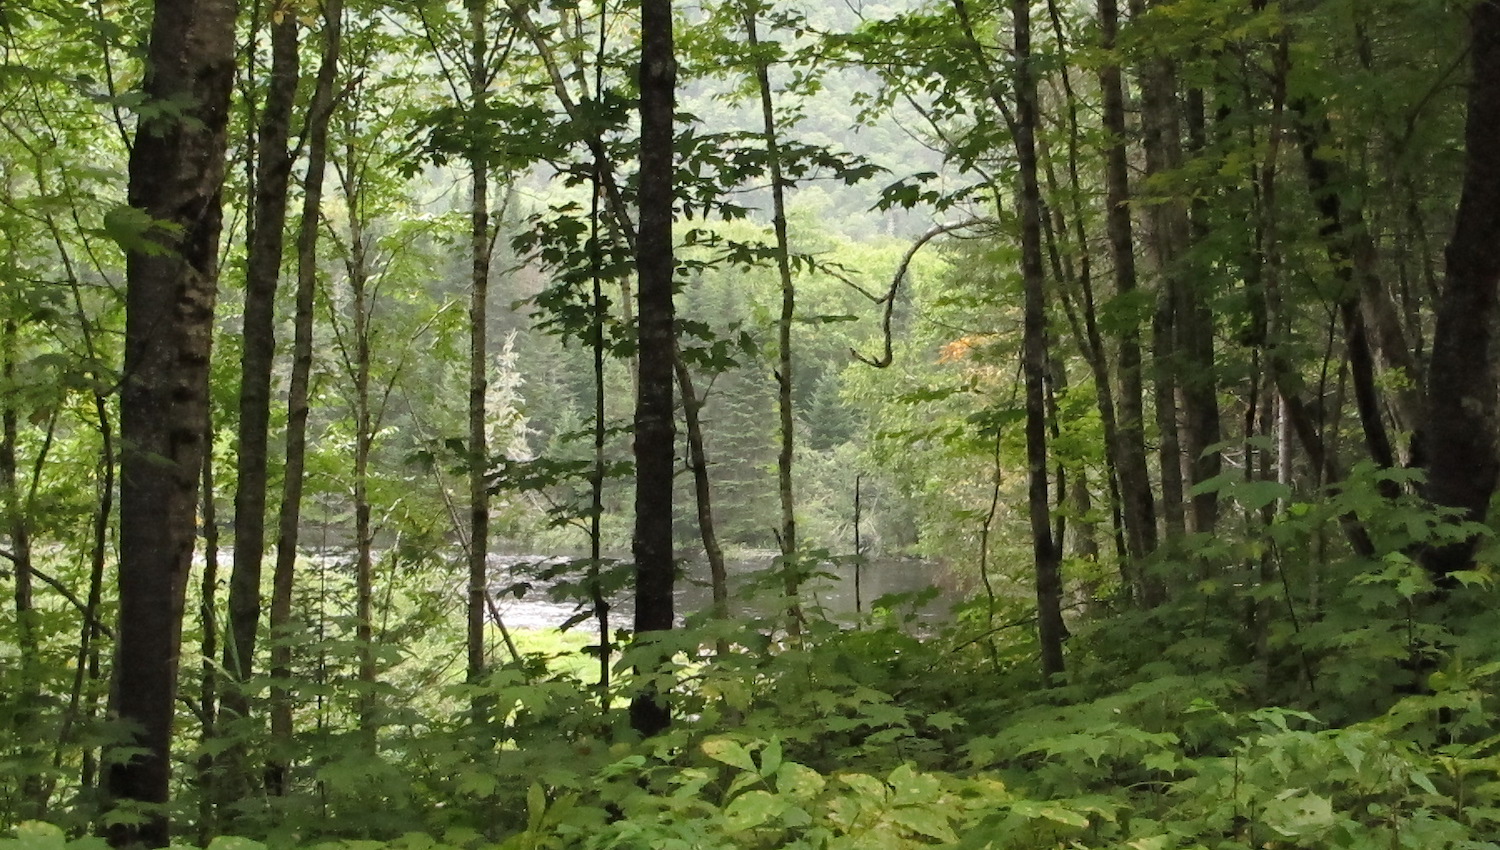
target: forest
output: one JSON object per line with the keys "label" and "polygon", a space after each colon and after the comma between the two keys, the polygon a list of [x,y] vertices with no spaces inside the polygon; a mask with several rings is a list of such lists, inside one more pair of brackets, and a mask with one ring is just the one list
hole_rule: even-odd
{"label": "forest", "polygon": [[148,848],[375,850],[1048,848],[1162,850],[1493,848],[1500,844],[1500,546],[1490,526],[1500,447],[1500,0],[251,0],[2,0],[0,11],[0,608],[0,850]]}

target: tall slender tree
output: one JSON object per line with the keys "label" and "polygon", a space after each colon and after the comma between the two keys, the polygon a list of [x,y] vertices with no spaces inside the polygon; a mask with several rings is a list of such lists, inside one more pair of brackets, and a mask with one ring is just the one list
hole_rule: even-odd
{"label": "tall slender tree", "polygon": [[[281,0],[270,7],[271,59],[269,83],[257,133],[257,158],[253,215],[248,240],[238,426],[233,560],[228,599],[228,639],[224,644],[223,667],[229,679],[221,701],[229,722],[249,717],[249,696],[241,684],[251,675],[261,622],[262,566],[265,556],[267,486],[272,369],[275,353],[275,303],[280,280],[290,181],[294,155],[288,146],[299,77],[299,16],[286,0]],[[231,751],[227,791],[238,797],[234,789],[247,781],[240,748]]]}
{"label": "tall slender tree", "polygon": [[284,794],[288,788],[290,747],[293,731],[292,692],[284,683],[291,675],[292,652],[288,632],[292,619],[293,595],[305,469],[309,396],[313,357],[314,301],[318,271],[318,242],[322,193],[328,155],[328,131],[333,109],[342,37],[343,0],[328,0],[323,5],[322,54],[304,131],[307,153],[301,213],[296,242],[297,279],[293,326],[293,350],[287,397],[286,456],[278,520],[277,547],[269,621],[273,642],[271,652],[271,718],[272,748],[266,770],[266,787],[271,794]]}
{"label": "tall slender tree", "polygon": [[792,333],[796,309],[796,287],[793,275],[786,208],[787,179],[784,173],[782,147],[770,77],[770,61],[763,51],[758,32],[759,0],[750,0],[742,11],[760,109],[761,137],[766,149],[772,204],[773,251],[780,285],[780,307],[777,319],[777,360],[775,374],[777,383],[778,437],[777,477],[781,516],[778,538],[782,555],[783,591],[786,597],[787,629],[794,637],[801,634],[800,576],[793,469],[795,455],[794,368]]}
{"label": "tall slender tree", "polygon": [[[490,506],[487,469],[489,460],[487,409],[489,357],[487,335],[490,273],[494,233],[490,220],[490,180],[489,153],[477,133],[471,138],[468,158],[471,175],[470,220],[470,350],[468,398],[468,477],[470,502],[468,564],[467,647],[467,676],[469,683],[480,683],[486,671],[485,633],[490,533]],[[469,18],[468,95],[473,116],[485,115],[492,72],[488,4],[482,0],[468,0],[467,9]],[[489,701],[476,697],[472,707],[476,723],[483,722],[488,714]]]}
{"label": "tall slender tree", "polygon": [[1064,673],[1063,639],[1065,634],[1061,613],[1061,537],[1052,535],[1048,479],[1048,447],[1046,386],[1048,366],[1047,339],[1047,301],[1042,239],[1043,214],[1035,136],[1040,123],[1032,44],[1030,0],[1013,0],[1011,7],[1016,63],[1014,72],[1016,109],[1013,131],[1019,174],[1017,209],[1020,218],[1023,301],[1023,341],[1022,366],[1025,388],[1028,503],[1032,537],[1042,672],[1049,677]]}
{"label": "tall slender tree", "polygon": [[[640,109],[641,129],[637,255],[639,352],[639,388],[635,417],[636,486],[633,549],[636,565],[635,633],[637,642],[651,642],[654,633],[673,628],[675,565],[673,559],[673,482],[675,454],[674,367],[676,354],[673,288],[675,265],[673,244],[673,148],[676,71],[671,0],[643,0],[641,14]],[[654,682],[655,664],[641,671],[647,682],[631,700],[631,726],[642,735],[656,734],[670,725],[670,709],[665,696]]]}

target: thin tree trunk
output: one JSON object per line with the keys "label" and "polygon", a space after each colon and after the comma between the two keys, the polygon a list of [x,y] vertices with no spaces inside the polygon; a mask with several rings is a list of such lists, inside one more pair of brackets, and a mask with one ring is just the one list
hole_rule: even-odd
{"label": "thin tree trunk", "polygon": [[[699,415],[704,401],[697,396],[689,370],[678,356],[674,366],[681,395],[689,453],[689,459],[694,483],[698,525],[710,571],[710,581],[714,617],[720,621],[729,619],[729,601],[727,571],[723,551],[718,541],[712,507],[712,495],[705,444]],[[716,650],[720,656],[726,656],[730,650],[728,639],[722,636],[716,640]]]}
{"label": "thin tree trunk", "polygon": [[[1154,396],[1158,443],[1158,461],[1161,483],[1161,511],[1167,541],[1180,539],[1186,532],[1185,491],[1177,406],[1176,317],[1172,292],[1159,292],[1152,330],[1152,351],[1154,367]],[[1156,585],[1149,592],[1150,597],[1165,600],[1165,589],[1157,579],[1148,581],[1148,585]]]}
{"label": "thin tree trunk", "polygon": [[369,468],[374,436],[370,385],[372,364],[370,317],[372,309],[363,202],[363,175],[351,141],[346,152],[344,187],[350,218],[350,240],[346,267],[351,293],[353,351],[349,367],[352,373],[355,428],[353,482],[356,605],[355,622],[360,690],[358,701],[359,728],[369,749],[374,751],[377,734],[375,686],[377,669],[374,642],[374,627],[372,507],[369,496]]}
{"label": "thin tree trunk", "polygon": [[1000,93],[998,77],[975,33],[966,0],[951,0],[964,33],[966,47],[983,79],[997,82],[990,87],[992,101],[1009,128],[1015,144],[1018,173],[1016,204],[1020,226],[1023,294],[1023,338],[1022,367],[1025,388],[1028,506],[1036,583],[1041,669],[1048,682],[1064,672],[1063,642],[1066,632],[1061,615],[1061,575],[1060,550],[1053,538],[1048,480],[1047,418],[1045,384],[1048,366],[1047,327],[1043,233],[1045,214],[1042,207],[1035,133],[1040,122],[1037,104],[1037,89],[1032,65],[1030,1],[1012,0],[1011,6],[1017,62],[1012,70],[1016,107],[1014,113]]}
{"label": "thin tree trunk", "polygon": [[295,299],[293,351],[287,403],[286,458],[278,523],[277,553],[269,617],[271,637],[271,743],[266,771],[267,792],[280,797],[288,792],[294,715],[292,691],[287,683],[292,674],[291,619],[304,478],[310,381],[313,353],[314,297],[317,285],[320,208],[327,161],[327,140],[341,40],[342,0],[329,0],[324,4],[323,53],[308,114],[306,130],[307,158],[301,216],[297,240],[297,285]]}
{"label": "thin tree trunk", "polygon": [[854,558],[853,562],[855,606],[857,617],[862,616],[863,606],[861,581],[864,562],[861,530],[862,512],[862,476],[856,473],[854,485],[854,503],[853,528]]}
{"label": "thin tree trunk", "polygon": [[[607,714],[610,703],[611,655],[610,606],[602,588],[604,491],[606,474],[607,412],[606,357],[606,328],[608,308],[603,289],[604,262],[603,258],[601,197],[603,192],[605,161],[595,156],[590,220],[591,312],[590,344],[592,357],[593,399],[593,464],[590,477],[589,539],[590,557],[587,576],[598,636],[598,697],[601,715]],[[639,396],[638,368],[631,368],[634,395]],[[605,29],[601,20],[601,38]]]}
{"label": "thin tree trunk", "polygon": [[130,160],[128,197],[132,207],[155,224],[143,235],[172,247],[172,251],[127,252],[125,359],[121,393],[122,459],[119,588],[120,614],[115,668],[118,686],[112,690],[112,712],[132,729],[123,744],[136,750],[109,763],[107,793],[116,804],[139,803],[150,806],[144,819],[114,822],[107,831],[112,846],[165,846],[169,841],[168,803],[171,744],[185,591],[196,537],[198,477],[202,457],[216,286],[229,95],[235,66],[234,0],[156,0],[143,89],[148,102],[179,104],[140,123]]}
{"label": "thin tree trunk", "polygon": [[[16,617],[19,684],[14,698],[17,705],[13,720],[17,754],[25,771],[17,814],[20,821],[41,816],[46,794],[39,762],[44,752],[38,735],[33,729],[41,703],[41,672],[33,596],[29,507],[19,485],[18,471],[19,419],[14,397],[6,398],[0,411],[0,501],[14,582],[13,602]],[[18,352],[18,325],[8,317],[0,328],[0,378],[5,385],[14,387]]]}
{"label": "thin tree trunk", "polygon": [[199,737],[205,751],[197,759],[197,785],[199,794],[197,831],[199,844],[205,847],[219,833],[217,804],[221,796],[219,783],[214,771],[213,740],[218,734],[218,690],[219,672],[213,661],[218,651],[217,589],[219,578],[219,537],[213,480],[212,423],[211,419],[205,422],[205,437],[206,449],[203,454],[201,492],[204,535],[204,568],[200,585],[201,656],[199,701],[198,710],[202,725]]}
{"label": "thin tree trunk", "polygon": [[[1150,204],[1146,209],[1148,253],[1159,281],[1152,331],[1152,351],[1163,527],[1168,540],[1180,538],[1186,531],[1185,493],[1182,449],[1178,430],[1177,393],[1181,372],[1178,309],[1185,283],[1181,266],[1189,235],[1185,203],[1175,198]],[[1141,142],[1147,180],[1176,171],[1181,166],[1182,148],[1175,70],[1169,58],[1149,57],[1141,71]],[[1130,0],[1131,16],[1139,21],[1147,12],[1147,0]],[[1148,595],[1158,601],[1165,598],[1165,592],[1159,581],[1148,581]]]}
{"label": "thin tree trunk", "polygon": [[783,588],[786,599],[787,628],[794,641],[801,633],[803,616],[800,603],[801,566],[799,562],[793,474],[795,435],[793,400],[794,381],[792,347],[792,327],[795,316],[796,293],[792,270],[785,200],[786,179],[782,169],[781,150],[768,65],[760,51],[757,22],[758,6],[750,5],[744,8],[743,14],[749,48],[754,60],[754,74],[758,91],[762,125],[761,135],[766,148],[772,199],[772,223],[776,245],[774,251],[781,291],[780,311],[777,322],[778,354],[777,366],[779,447],[777,464],[781,525],[778,537],[782,554]]}
{"label": "thin tree trunk", "polygon": [[[489,212],[489,169],[486,151],[476,147],[468,157],[472,176],[470,217],[471,241],[470,355],[468,397],[469,457],[468,481],[470,501],[468,567],[467,645],[467,681],[474,686],[483,681],[487,667],[485,638],[490,509],[487,471],[489,463],[487,408],[489,356],[487,348],[488,294],[493,238]],[[489,74],[487,64],[488,37],[486,24],[487,4],[481,0],[470,0],[469,105],[475,115],[483,115],[488,103]],[[487,723],[492,701],[476,693],[470,706],[475,725]]]}
{"label": "thin tree trunk", "polygon": [[[114,498],[117,464],[113,426],[103,383],[95,376],[94,407],[100,439],[100,458],[97,471],[98,499],[91,527],[89,587],[84,607],[68,707],[64,715],[53,760],[54,769],[61,769],[64,751],[73,740],[73,729],[93,719],[97,705],[95,696],[87,692],[91,684],[99,679],[99,656],[97,642],[102,632],[98,618],[102,605],[104,579],[109,547],[110,521],[114,511]],[[96,780],[97,758],[92,747],[85,747],[80,759],[80,788],[93,790]],[[75,279],[73,289],[76,313],[83,328],[86,347],[91,353],[94,349]]]}
{"label": "thin tree trunk", "polygon": [[[1396,465],[1395,451],[1383,415],[1383,401],[1378,384],[1374,351],[1361,303],[1360,288],[1354,277],[1354,251],[1342,199],[1334,185],[1336,166],[1318,151],[1329,133],[1326,118],[1314,126],[1310,104],[1300,99],[1292,104],[1310,194],[1322,220],[1319,233],[1326,243],[1328,256],[1340,288],[1337,304],[1343,328],[1355,393],[1356,405],[1369,456],[1382,469]],[[1399,491],[1394,484],[1388,482],[1381,488],[1387,496],[1394,497]],[[1359,221],[1359,214],[1347,213]]]}
{"label": "thin tree trunk", "polygon": [[[1222,440],[1222,425],[1218,397],[1219,385],[1214,342],[1215,323],[1213,314],[1205,300],[1205,275],[1182,275],[1175,293],[1181,363],[1179,386],[1183,411],[1182,440],[1189,483],[1197,485],[1215,478],[1223,470],[1220,452],[1213,448]],[[1200,87],[1187,91],[1186,120],[1190,150],[1196,155],[1202,155],[1207,144],[1204,96]],[[1212,534],[1218,521],[1218,491],[1212,488],[1191,496],[1191,527],[1196,533]],[[1201,240],[1207,232],[1205,199],[1195,197],[1188,210],[1188,239],[1193,242]]]}
{"label": "thin tree trunk", "polygon": [[1016,101],[1015,144],[1020,179],[1017,206],[1020,219],[1024,300],[1023,369],[1025,388],[1029,510],[1035,568],[1042,673],[1050,680],[1064,672],[1063,642],[1065,634],[1061,613],[1061,585],[1060,552],[1052,535],[1047,464],[1048,459],[1045,384],[1048,365],[1045,278],[1042,238],[1043,217],[1034,131],[1039,125],[1036,84],[1032,65],[1030,0],[1012,0],[1016,64],[1013,69]]}
{"label": "thin tree trunk", "polygon": [[[1145,452],[1141,349],[1138,322],[1129,319],[1120,334],[1118,362],[1120,389],[1115,457],[1126,540],[1137,598],[1148,606],[1157,602],[1140,572],[1142,560],[1157,548],[1156,512]],[[1117,294],[1122,299],[1133,299],[1138,292],[1126,149],[1126,128],[1122,74],[1118,63],[1109,60],[1100,70],[1103,105],[1102,121],[1109,140],[1105,153],[1106,223]],[[1101,46],[1107,56],[1117,49],[1119,14],[1117,0],[1098,0]]]}
{"label": "thin tree trunk", "polygon": [[[1109,385],[1107,359],[1095,322],[1093,296],[1093,253],[1087,231],[1087,220],[1083,206],[1084,189],[1080,175],[1080,148],[1082,135],[1079,117],[1080,99],[1074,88],[1068,68],[1070,60],[1066,53],[1067,38],[1057,0],[1047,0],[1048,16],[1063,62],[1059,72],[1067,108],[1067,195],[1072,214],[1073,250],[1078,256],[1076,282],[1084,297],[1087,330],[1078,340],[1096,383],[1096,399],[1105,440],[1105,459],[1109,470],[1115,469],[1116,422],[1112,389]],[[1079,520],[1075,527],[1075,552],[1086,560],[1097,560],[1100,550],[1094,535],[1096,524],[1089,516],[1092,507],[1086,472],[1081,467],[1072,482],[1070,497]],[[1053,205],[1059,240],[1067,234],[1061,204]],[[1077,322],[1065,292],[1062,298],[1071,325],[1077,336]],[[1060,380],[1066,375],[1066,364],[1059,362],[1053,370]],[[1058,195],[1055,177],[1048,166],[1049,190]],[[1058,278],[1072,283],[1075,277],[1071,272]],[[1063,536],[1058,533],[1053,543],[1063,546]],[[1064,266],[1071,269],[1071,263],[1063,262]]]}
{"label": "thin tree trunk", "polygon": [[[288,194],[293,158],[289,148],[290,126],[299,77],[297,13],[277,2],[272,7],[270,80],[258,130],[253,223],[248,237],[237,452],[233,562],[228,595],[228,637],[222,650],[226,682],[221,705],[229,723],[248,718],[250,710],[249,694],[242,685],[252,673],[261,612],[261,582],[265,545],[271,379],[275,350],[275,304],[281,268]],[[226,771],[222,779],[228,799],[239,799],[250,783],[242,744],[226,752]]]}
{"label": "thin tree trunk", "polygon": [[[1347,181],[1339,153],[1328,154],[1332,129],[1328,117],[1316,113],[1316,106],[1303,97],[1290,103],[1301,148],[1309,191],[1322,222],[1319,229],[1333,273],[1339,284],[1338,304],[1349,349],[1357,402],[1371,455],[1381,465],[1395,465],[1398,456],[1381,417],[1386,406],[1378,391],[1378,372],[1399,372],[1400,376],[1389,393],[1390,409],[1395,413],[1395,430],[1421,431],[1423,379],[1392,300],[1377,271],[1378,251],[1358,200],[1346,203],[1339,187]],[[1420,445],[1409,448],[1416,463],[1421,463]]]}
{"label": "thin tree trunk", "polygon": [[[633,548],[636,566],[635,640],[650,642],[654,632],[672,629],[674,573],[672,516],[675,437],[673,387],[675,352],[673,216],[673,151],[676,66],[671,0],[643,0],[641,12],[640,114],[641,150],[639,204],[640,229],[637,245],[640,389],[635,416],[636,485]],[[666,729],[671,720],[670,708],[656,676],[656,664],[648,662],[639,666],[640,686],[630,705],[631,725],[641,735],[653,735]]]}

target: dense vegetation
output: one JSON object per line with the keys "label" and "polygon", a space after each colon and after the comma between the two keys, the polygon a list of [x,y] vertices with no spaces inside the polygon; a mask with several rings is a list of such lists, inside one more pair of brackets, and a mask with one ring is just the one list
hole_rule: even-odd
{"label": "dense vegetation", "polygon": [[[451,0],[6,0],[0,21],[0,575],[11,594],[0,627],[0,847],[146,846],[265,847],[410,848],[1484,848],[1500,839],[1500,621],[1488,509],[1500,469],[1500,376],[1493,341],[1500,287],[1500,11],[1496,0],[1143,0],[865,3]],[[820,586],[879,557],[904,557],[968,601],[929,617],[930,594],[867,600],[851,618],[821,606]],[[500,602],[551,593],[577,611],[564,630],[508,627]],[[673,611],[673,584],[708,584],[704,610]],[[730,581],[727,562],[766,552],[768,567],[750,581]]]}

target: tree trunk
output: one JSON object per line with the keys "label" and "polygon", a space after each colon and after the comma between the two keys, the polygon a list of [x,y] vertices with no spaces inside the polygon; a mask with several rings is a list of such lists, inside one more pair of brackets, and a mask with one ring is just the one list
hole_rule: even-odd
{"label": "tree trunk", "polygon": [[139,750],[115,760],[108,768],[107,791],[115,807],[134,802],[149,806],[143,819],[117,822],[107,829],[112,846],[166,846],[169,836],[168,803],[171,743],[185,590],[195,541],[199,468],[203,450],[219,242],[228,104],[235,63],[234,0],[157,0],[147,56],[144,92],[147,102],[178,104],[140,122],[130,159],[128,196],[131,208],[151,221],[144,235],[171,248],[167,251],[130,250],[127,255],[125,360],[121,393],[122,474],[120,523],[119,618],[113,710],[133,730],[124,743]]}
{"label": "tree trunk", "polygon": [[1036,84],[1032,66],[1030,0],[1012,0],[1015,49],[1014,81],[1016,102],[1015,145],[1020,179],[1017,206],[1020,219],[1024,300],[1023,369],[1025,387],[1029,509],[1035,568],[1042,673],[1049,679],[1064,672],[1063,642],[1065,633],[1061,612],[1060,550],[1052,536],[1047,464],[1048,455],[1045,383],[1048,366],[1045,278],[1042,238],[1043,217],[1034,130],[1039,126]]}
{"label": "tree trunk", "polygon": [[[44,753],[39,735],[32,727],[41,704],[41,672],[33,596],[29,507],[20,487],[18,473],[19,418],[14,395],[10,395],[0,410],[0,509],[3,513],[3,528],[9,543],[9,559],[14,577],[13,598],[17,630],[17,650],[19,657],[19,688],[15,695],[14,736],[25,773],[17,813],[21,820],[40,817],[44,796],[41,766],[36,760]],[[15,388],[15,367],[18,354],[18,325],[8,317],[0,329],[0,381],[8,388]]]}
{"label": "tree trunk", "polygon": [[[222,786],[215,774],[212,744],[218,733],[219,696],[218,687],[220,673],[214,662],[218,649],[218,632],[217,599],[219,576],[219,537],[213,480],[214,470],[212,447],[213,424],[211,415],[205,423],[205,448],[202,465],[201,497],[204,534],[204,567],[200,584],[201,662],[198,712],[202,726],[200,737],[204,749],[196,764],[199,797],[197,832],[199,845],[205,846],[219,833],[218,810]],[[235,764],[235,768],[243,768],[243,764]]]}
{"label": "tree trunk", "polygon": [[[271,379],[275,348],[275,305],[282,260],[288,193],[293,157],[289,148],[290,126],[299,78],[297,14],[278,2],[272,8],[270,80],[257,135],[258,149],[252,222],[248,240],[235,495],[233,560],[228,595],[228,639],[223,647],[223,667],[227,682],[222,697],[223,720],[231,724],[250,715],[249,695],[242,685],[252,672],[261,614],[261,582],[265,543]],[[242,745],[227,752],[225,786],[229,799],[238,799],[249,784]]]}
{"label": "tree trunk", "polygon": [[[1186,532],[1186,521],[1183,455],[1179,436],[1177,412],[1177,392],[1181,368],[1178,311],[1184,285],[1182,263],[1189,238],[1185,202],[1174,198],[1154,202],[1146,208],[1148,256],[1159,281],[1152,331],[1152,350],[1163,525],[1167,540],[1177,539]],[[1141,105],[1141,143],[1147,180],[1176,171],[1181,166],[1182,146],[1175,68],[1168,58],[1147,55],[1140,73]],[[1130,0],[1131,16],[1139,21],[1146,14],[1149,4],[1145,0]],[[1166,596],[1159,582],[1147,581],[1147,597],[1158,602]]]}
{"label": "tree trunk", "polygon": [[[1140,569],[1142,560],[1157,548],[1156,511],[1146,458],[1141,354],[1138,322],[1131,318],[1120,333],[1118,361],[1119,381],[1118,422],[1115,454],[1127,550],[1132,563],[1131,572],[1136,586],[1132,589],[1140,601],[1151,603]],[[1138,291],[1125,138],[1126,128],[1122,74],[1118,65],[1111,60],[1099,70],[1103,99],[1103,125],[1110,141],[1105,152],[1106,224],[1118,298],[1132,299]],[[1102,50],[1108,55],[1116,49],[1119,21],[1117,0],[1098,0]]]}
{"label": "tree trunk", "polygon": [[[115,435],[103,382],[95,375],[94,408],[100,439],[100,458],[96,473],[98,480],[98,501],[93,514],[90,541],[90,566],[89,587],[83,613],[68,706],[58,735],[59,741],[53,760],[54,770],[61,767],[65,748],[72,741],[74,727],[93,718],[97,703],[93,695],[84,695],[89,683],[97,680],[99,672],[99,654],[97,643],[102,631],[98,616],[102,605],[104,577],[109,551],[117,466]],[[93,788],[97,762],[93,748],[86,746],[80,760],[80,787]],[[88,328],[77,285],[74,280],[73,296],[80,327]],[[95,350],[90,334],[85,330],[86,347],[92,354]]]}
{"label": "tree trunk", "polygon": [[788,632],[794,639],[800,636],[803,616],[799,599],[801,567],[799,563],[793,473],[795,438],[793,364],[791,336],[795,313],[796,293],[791,264],[785,197],[786,179],[782,169],[780,140],[776,120],[768,65],[759,49],[756,6],[748,5],[743,12],[748,43],[752,56],[761,112],[762,136],[767,154],[773,210],[774,251],[781,290],[781,304],[777,323],[778,353],[777,365],[779,444],[777,467],[781,520],[779,535]]}
{"label": "tree trunk", "polygon": [[377,737],[376,700],[374,691],[377,669],[374,644],[373,553],[372,510],[368,489],[370,461],[374,438],[373,408],[370,387],[372,362],[370,317],[373,310],[367,237],[363,209],[363,167],[350,141],[348,145],[343,175],[346,204],[350,212],[350,238],[346,260],[352,318],[353,352],[345,351],[352,381],[355,426],[353,484],[356,607],[355,618],[359,686],[358,707],[359,729],[369,751],[374,752]]}
{"label": "tree trunk", "polygon": [[[640,387],[635,416],[636,485],[633,548],[636,566],[635,640],[651,642],[653,632],[672,629],[674,576],[672,515],[675,436],[673,377],[675,354],[673,206],[673,149],[676,66],[671,0],[643,0],[641,15],[642,52],[640,70],[641,156],[639,186],[639,231],[637,247]],[[654,682],[656,663],[640,664],[641,687],[630,702],[631,727],[644,736],[659,733],[670,724],[670,709],[659,685]]]}
{"label": "tree trunk", "polygon": [[[1183,415],[1181,434],[1189,483],[1196,485],[1215,478],[1222,470],[1221,453],[1213,449],[1222,439],[1218,373],[1215,361],[1215,318],[1206,301],[1204,282],[1212,278],[1199,273],[1183,274],[1175,293],[1181,363],[1179,386]],[[1204,95],[1201,88],[1191,88],[1187,93],[1185,113],[1190,152],[1201,157],[1207,145]],[[1191,496],[1191,529],[1209,535],[1215,530],[1219,512],[1217,489],[1211,489]],[[1195,244],[1209,232],[1205,219],[1207,200],[1195,197],[1188,210],[1188,239]]]}
{"label": "tree trunk", "polygon": [[[1422,438],[1428,458],[1426,496],[1436,505],[1459,510],[1463,519],[1484,522],[1500,469],[1497,440],[1500,403],[1497,399],[1496,324],[1500,291],[1500,147],[1493,142],[1494,127],[1500,126],[1500,1],[1483,0],[1471,11],[1471,76],[1466,127],[1466,168],[1454,232],[1447,247],[1447,276],[1438,309],[1428,383],[1426,431]],[[1452,572],[1469,568],[1477,538],[1471,538],[1425,551],[1421,561],[1440,587],[1453,586]]]}
{"label": "tree trunk", "polygon": [[[723,550],[718,541],[712,506],[712,492],[703,432],[699,416],[704,400],[698,397],[688,368],[678,356],[675,362],[675,370],[682,401],[690,464],[695,488],[695,498],[700,535],[710,570],[710,581],[714,618],[721,620],[729,619],[729,597],[727,572]],[[730,650],[728,639],[721,636],[715,644],[719,656],[726,656]]]}
{"label": "tree trunk", "polygon": [[293,354],[287,401],[286,452],[269,623],[273,642],[271,652],[271,746],[266,771],[266,788],[272,795],[284,795],[289,789],[289,757],[293,734],[292,692],[285,683],[291,676],[292,649],[289,644],[296,560],[305,465],[309,391],[313,353],[314,300],[318,268],[317,253],[322,193],[327,161],[327,140],[341,40],[342,0],[328,0],[324,5],[323,53],[308,114],[306,130],[307,158],[301,216],[297,240],[297,287],[295,297]]}
{"label": "tree trunk", "polygon": [[[487,471],[489,462],[487,432],[488,354],[487,347],[488,292],[493,240],[489,211],[489,169],[486,150],[477,145],[468,158],[472,176],[470,213],[471,235],[470,360],[468,393],[469,461],[468,480],[470,501],[467,626],[467,682],[477,686],[483,679],[487,668],[485,638],[490,508]],[[469,106],[474,115],[483,115],[488,102],[489,73],[487,59],[488,38],[486,24],[487,4],[481,0],[470,0]],[[475,725],[487,723],[492,701],[475,694],[470,707]]]}
{"label": "tree trunk", "polygon": [[[1364,228],[1359,211],[1346,212],[1336,184],[1338,173],[1337,165],[1320,151],[1329,134],[1328,121],[1311,116],[1312,105],[1303,99],[1292,103],[1309,192],[1321,219],[1319,234],[1324,240],[1329,261],[1339,285],[1338,305],[1355,393],[1356,405],[1369,456],[1380,468],[1390,468],[1396,464],[1395,450],[1383,416],[1383,401],[1379,387],[1374,347],[1361,303],[1360,285],[1355,278],[1355,237],[1350,231]],[[1387,496],[1394,497],[1400,490],[1388,481],[1381,488]]]}

